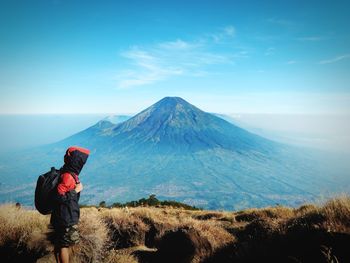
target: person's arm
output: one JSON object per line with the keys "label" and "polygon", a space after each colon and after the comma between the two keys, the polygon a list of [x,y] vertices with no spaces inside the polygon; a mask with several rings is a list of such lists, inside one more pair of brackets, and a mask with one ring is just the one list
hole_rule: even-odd
{"label": "person's arm", "polygon": [[57,187],[57,193],[56,198],[57,202],[62,203],[68,202],[69,201],[73,199],[74,200],[78,200],[78,193],[82,190],[82,186],[81,183],[77,184],[76,185],[74,178],[69,173],[65,173],[61,175],[61,179],[60,182]]}
{"label": "person's arm", "polygon": [[83,189],[83,186],[81,182],[80,182],[76,184],[75,189],[74,189],[76,193],[80,193]]}

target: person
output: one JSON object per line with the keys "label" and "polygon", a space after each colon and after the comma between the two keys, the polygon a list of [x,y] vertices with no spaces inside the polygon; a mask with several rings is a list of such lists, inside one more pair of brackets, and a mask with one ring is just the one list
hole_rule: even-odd
{"label": "person", "polygon": [[88,158],[90,151],[87,149],[80,147],[75,146],[67,148],[64,158],[64,164],[60,170],[60,177],[55,196],[50,222],[53,228],[55,252],[55,258],[58,263],[69,263],[69,247],[79,242],[78,224],[80,215],[79,201],[80,193],[83,189],[83,185],[79,180],[79,175]]}

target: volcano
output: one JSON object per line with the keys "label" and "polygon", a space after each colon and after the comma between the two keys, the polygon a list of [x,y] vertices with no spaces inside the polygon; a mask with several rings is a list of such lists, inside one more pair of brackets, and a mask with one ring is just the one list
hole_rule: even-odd
{"label": "volcano", "polygon": [[[314,198],[320,189],[331,182],[319,177],[313,161],[298,149],[269,140],[249,132],[212,114],[203,111],[179,97],[166,97],[127,120],[116,124],[104,119],[91,127],[59,142],[32,150],[30,161],[21,163],[32,167],[31,174],[38,175],[55,162],[60,167],[63,154],[67,146],[78,145],[90,149],[92,153],[83,172],[81,180],[86,185],[85,192],[82,196],[84,203],[98,203],[103,200],[108,203],[130,201],[153,194],[162,199],[172,199],[205,208],[216,209],[240,209],[248,207],[259,207],[278,204],[297,205]],[[35,181],[36,177],[27,176],[25,182]],[[21,167],[20,157],[18,157],[16,168]]]}
{"label": "volcano", "polygon": [[[205,112],[192,105],[181,98],[177,97],[166,97],[123,123],[116,124],[103,120],[88,129],[69,138],[66,141],[78,142],[96,150],[101,149],[100,145],[96,144],[95,140],[99,140],[103,144],[108,141],[108,151],[116,152],[121,147],[135,148],[138,150],[143,147],[145,151],[165,152],[193,153],[199,151],[219,148],[225,150],[230,150],[236,152],[240,152],[255,151],[260,153],[272,151],[278,144],[248,132],[214,115]],[[105,147],[102,151],[106,151]]]}

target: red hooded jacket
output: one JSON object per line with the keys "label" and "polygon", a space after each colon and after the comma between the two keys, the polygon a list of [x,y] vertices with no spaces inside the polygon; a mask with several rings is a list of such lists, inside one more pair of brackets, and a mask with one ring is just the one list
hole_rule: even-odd
{"label": "red hooded jacket", "polygon": [[80,214],[79,201],[80,193],[76,193],[75,188],[77,183],[79,183],[79,179],[78,176],[80,172],[85,164],[90,153],[90,151],[86,149],[79,147],[74,146],[67,149],[66,153],[64,157],[64,165],[60,170],[61,174],[60,181],[57,187],[57,192],[54,207],[51,216],[51,224],[56,228],[68,227],[77,224],[79,220]]}
{"label": "red hooded jacket", "polygon": [[[76,185],[79,181],[78,175],[80,172],[86,161],[82,160],[81,155],[87,158],[90,153],[90,150],[80,147],[75,146],[67,149],[64,159],[65,164],[62,168],[61,179],[59,185],[57,186],[57,190],[58,194],[63,195],[71,190],[75,189]],[[78,152],[77,154],[74,152]]]}

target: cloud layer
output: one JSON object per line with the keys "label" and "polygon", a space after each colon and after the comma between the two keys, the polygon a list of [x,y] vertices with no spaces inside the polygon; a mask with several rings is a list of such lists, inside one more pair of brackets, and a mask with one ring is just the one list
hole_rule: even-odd
{"label": "cloud layer", "polygon": [[208,34],[204,37],[200,37],[190,41],[186,41],[181,39],[177,39],[173,41],[157,43],[151,46],[146,47],[134,46],[119,54],[128,62],[129,68],[120,72],[117,76],[118,88],[125,89],[155,83],[178,75],[198,77],[208,74],[211,65],[228,64],[233,64],[236,58],[246,56],[246,53],[241,51],[235,53],[231,52],[218,51],[215,47],[218,45],[226,45],[235,37],[235,29],[232,25],[223,28],[214,34]]}

